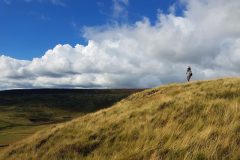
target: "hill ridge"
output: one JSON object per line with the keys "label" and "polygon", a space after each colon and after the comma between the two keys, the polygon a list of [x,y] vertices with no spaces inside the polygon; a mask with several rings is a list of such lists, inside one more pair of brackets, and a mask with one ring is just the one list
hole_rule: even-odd
{"label": "hill ridge", "polygon": [[33,136],[23,141],[8,147],[0,154],[0,159],[14,159],[17,157],[21,159],[107,159],[150,159],[154,160],[161,159],[240,159],[240,78],[229,78],[208,81],[199,81],[190,83],[178,84],[172,84],[151,89],[136,93],[119,102],[110,108],[104,109],[73,120],[62,124],[49,127],[49,129],[40,131]]}

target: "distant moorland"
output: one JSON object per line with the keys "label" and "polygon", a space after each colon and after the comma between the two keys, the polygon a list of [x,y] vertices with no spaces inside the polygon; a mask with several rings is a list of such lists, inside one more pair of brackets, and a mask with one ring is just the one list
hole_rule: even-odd
{"label": "distant moorland", "polygon": [[96,111],[102,108],[108,107],[120,100],[139,90],[129,89],[102,89],[98,90],[92,89],[30,89],[28,90],[14,90],[0,91],[0,148],[12,143],[16,141],[24,138],[41,129],[45,128],[54,123],[64,122],[76,117],[81,116],[87,113]]}

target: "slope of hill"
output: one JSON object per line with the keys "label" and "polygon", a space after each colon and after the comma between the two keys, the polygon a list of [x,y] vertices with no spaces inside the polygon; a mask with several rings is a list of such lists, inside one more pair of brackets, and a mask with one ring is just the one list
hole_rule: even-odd
{"label": "slope of hill", "polygon": [[67,121],[75,117],[104,108],[108,107],[120,100],[135,92],[140,90],[126,89],[58,89],[30,89],[28,90],[16,90],[0,91],[0,147],[5,146],[18,140],[30,135],[38,130],[46,127],[53,123],[57,123]]}
{"label": "slope of hill", "polygon": [[202,81],[185,84],[174,84],[147,90],[132,95],[116,104],[110,108],[101,110],[59,125],[52,126],[47,129],[40,131],[33,136],[23,141],[10,146],[3,151],[0,155],[2,160],[11,159],[47,159],[51,160],[70,159],[104,159],[118,160],[149,159],[153,160],[166,159],[240,159],[240,79],[231,79],[223,79],[208,81]]}

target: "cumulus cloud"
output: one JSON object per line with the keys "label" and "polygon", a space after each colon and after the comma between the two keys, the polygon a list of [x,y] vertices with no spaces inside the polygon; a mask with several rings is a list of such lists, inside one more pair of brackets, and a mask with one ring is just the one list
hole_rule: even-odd
{"label": "cumulus cloud", "polygon": [[[185,81],[185,70],[188,65],[193,66],[193,79],[206,79],[227,76],[240,76],[240,70],[240,4],[240,0],[231,0],[227,1],[223,0],[184,0],[186,8],[182,17],[177,16],[172,12],[168,14],[158,13],[158,18],[154,25],[149,22],[148,18],[144,18],[133,25],[122,24],[118,26],[90,27],[84,28],[84,37],[89,40],[88,44],[85,46],[78,44],[73,47],[67,44],[63,45],[59,45],[49,50],[41,58],[35,58],[31,61],[23,61],[4,56],[0,57],[0,89],[19,88],[56,87],[102,88],[114,88],[151,87],[171,82],[181,82]],[[124,1],[122,3],[126,3],[129,1]]]}

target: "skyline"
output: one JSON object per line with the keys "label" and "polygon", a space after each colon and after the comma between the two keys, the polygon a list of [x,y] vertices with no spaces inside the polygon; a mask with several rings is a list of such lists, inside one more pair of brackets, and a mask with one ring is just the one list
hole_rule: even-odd
{"label": "skyline", "polygon": [[240,49],[240,0],[231,0],[227,2],[223,0],[216,1],[212,0],[185,0],[175,1],[153,0],[149,2],[131,0],[91,1],[84,0],[80,2],[61,0],[22,0],[18,1],[8,0],[1,0],[0,5],[0,18],[2,22],[0,28],[0,72],[0,89],[29,88],[139,88],[152,87],[173,82],[186,82],[186,66],[192,66],[194,80],[200,80],[223,77],[239,77]]}

